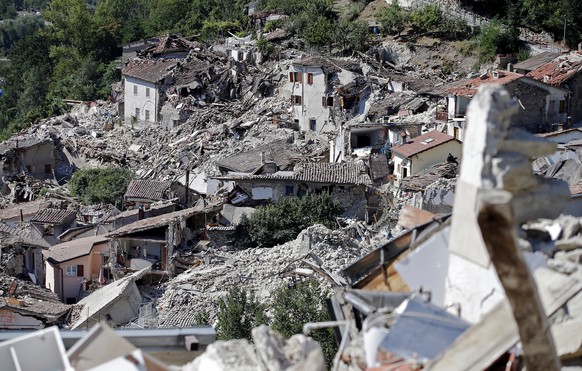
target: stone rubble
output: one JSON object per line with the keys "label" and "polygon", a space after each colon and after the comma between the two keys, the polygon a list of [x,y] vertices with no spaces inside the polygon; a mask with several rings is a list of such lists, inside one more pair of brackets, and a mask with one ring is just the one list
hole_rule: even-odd
{"label": "stone rubble", "polygon": [[271,248],[253,248],[237,251],[207,250],[197,255],[202,263],[177,276],[159,288],[163,293],[156,303],[159,316],[158,320],[161,327],[174,325],[176,310],[194,315],[200,312],[208,312],[211,318],[215,318],[218,308],[218,303],[232,285],[239,283],[246,289],[254,292],[258,300],[263,303],[269,303],[275,290],[282,285],[298,280],[309,278],[317,279],[322,285],[322,290],[330,291],[332,287],[343,285],[343,279],[336,273],[342,268],[367,252],[372,247],[368,243],[351,237],[343,229],[331,230],[322,225],[314,225],[301,232],[296,240]]}

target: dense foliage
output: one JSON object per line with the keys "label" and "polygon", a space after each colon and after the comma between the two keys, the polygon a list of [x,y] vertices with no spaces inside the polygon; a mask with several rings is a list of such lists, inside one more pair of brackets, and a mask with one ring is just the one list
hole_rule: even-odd
{"label": "dense foliage", "polygon": [[237,237],[239,244],[243,247],[254,245],[261,247],[270,247],[287,242],[296,238],[299,232],[308,227],[318,223],[323,224],[332,229],[336,224],[336,218],[342,211],[336,199],[331,197],[328,193],[314,194],[310,193],[301,197],[287,197],[280,199],[277,203],[259,207],[250,217],[243,216],[237,228]]}
{"label": "dense foliage", "polygon": [[[325,297],[319,286],[317,281],[312,281],[308,282],[298,282],[291,286],[282,285],[275,293],[272,305],[273,317],[271,327],[276,331],[286,338],[288,338],[295,334],[301,334],[304,323],[315,322],[325,322],[331,320],[325,305]],[[337,351],[337,347],[332,328],[315,330],[310,334],[314,339],[320,343],[328,366],[330,366]]]}
{"label": "dense foliage", "polygon": [[[221,36],[255,34],[256,24],[246,13],[247,0],[28,0],[0,0],[0,54],[10,60],[10,68],[6,69],[4,60],[0,62],[0,80],[4,81],[4,95],[0,101],[0,139],[46,116],[62,113],[65,108],[61,99],[90,100],[107,98],[110,92],[110,84],[119,80],[119,68],[120,44],[139,39],[169,33],[177,33],[212,40]],[[266,26],[266,31],[284,27],[293,38],[292,42],[296,47],[348,55],[354,51],[367,51],[374,39],[368,31],[367,23],[358,19],[360,13],[371,0],[353,0],[339,6],[335,0],[259,0],[257,11],[276,10],[289,16]],[[491,17],[498,16],[498,21],[475,35],[469,45],[480,51],[480,60],[487,60],[495,53],[509,51],[518,52],[520,47],[518,43],[519,27],[528,27],[536,31],[549,31],[561,40],[566,25],[565,37],[568,46],[575,47],[582,38],[582,1],[528,0],[460,0],[463,6],[472,8]],[[431,5],[406,11],[393,3],[376,16],[384,33],[397,35],[407,28],[418,34],[431,33],[453,40],[460,40],[468,37],[467,23]],[[259,45],[266,54],[273,55],[275,50],[267,41],[261,41]]]}
{"label": "dense foliage", "polygon": [[229,289],[227,294],[224,299],[220,299],[219,304],[218,322],[216,330],[217,330],[217,340],[244,339],[252,341],[252,329],[262,324],[269,322],[265,312],[266,308],[258,302],[253,293],[249,293],[240,286],[236,285]]}
{"label": "dense foliage", "polygon": [[[317,281],[297,282],[291,286],[283,285],[276,290],[270,308],[273,315],[270,327],[285,338],[302,333],[303,324],[310,322],[322,322],[331,320],[327,311],[325,303],[325,295],[322,291]],[[242,287],[235,285],[229,289],[225,298],[220,300],[219,305],[217,332],[218,340],[243,339],[252,340],[252,329],[262,324],[270,324],[266,315],[267,307],[259,303],[252,293],[248,293]],[[328,328],[314,331],[310,334],[322,347],[325,358],[329,367],[337,350],[333,329]],[[201,312],[193,321],[196,325],[210,323],[207,312]]]}
{"label": "dense foliage", "polygon": [[122,201],[128,185],[133,176],[133,174],[125,170],[113,168],[100,168],[96,169],[84,169],[76,171],[69,183],[69,187],[73,196],[79,198],[83,204],[87,205],[101,203],[109,203],[121,207]]}

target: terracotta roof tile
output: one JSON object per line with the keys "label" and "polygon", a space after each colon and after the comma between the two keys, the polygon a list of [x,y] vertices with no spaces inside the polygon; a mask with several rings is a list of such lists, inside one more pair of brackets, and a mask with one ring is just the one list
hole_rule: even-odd
{"label": "terracotta roof tile", "polygon": [[320,183],[364,185],[369,185],[372,183],[366,166],[362,164],[352,163],[304,163],[297,164],[292,172],[280,172],[269,174],[251,175],[253,174],[234,175],[223,177],[218,177],[218,179],[233,180],[279,180],[296,181],[314,183]]}
{"label": "terracotta roof tile", "polygon": [[526,76],[530,77],[536,80],[544,82],[557,87],[582,71],[582,56],[576,53],[577,54],[566,55],[559,57],[548,63],[528,73]]}
{"label": "terracotta roof tile", "polygon": [[171,73],[171,71],[178,62],[175,60],[167,60],[162,59],[158,60],[129,60],[122,70],[123,75],[149,82],[156,83],[162,80]]}
{"label": "terracotta roof tile", "polygon": [[39,223],[62,224],[66,224],[70,223],[74,221],[76,217],[76,212],[72,210],[47,208],[39,211],[30,221]]}
{"label": "terracotta roof tile", "polygon": [[491,75],[486,75],[482,77],[478,77],[467,81],[463,81],[447,89],[445,93],[450,94],[457,96],[471,96],[475,95],[479,87],[480,86],[486,84],[499,84],[504,85],[508,83],[525,77],[523,75],[511,72],[503,71],[496,71],[499,75],[498,79]]}
{"label": "terracotta roof tile", "polygon": [[157,201],[163,200],[167,198],[167,192],[171,186],[171,181],[140,180],[131,180],[128,186],[128,188],[125,194],[125,199],[135,198],[140,199],[145,199]]}
{"label": "terracotta roof tile", "polygon": [[522,70],[531,71],[551,61],[560,55],[560,53],[548,52],[543,52],[528,59],[514,65],[514,69],[518,69]]}
{"label": "terracotta roof tile", "polygon": [[409,157],[416,154],[420,153],[448,142],[456,140],[454,137],[442,133],[436,130],[434,130],[427,133],[411,139],[405,144],[393,146],[391,150],[395,153],[405,157]]}

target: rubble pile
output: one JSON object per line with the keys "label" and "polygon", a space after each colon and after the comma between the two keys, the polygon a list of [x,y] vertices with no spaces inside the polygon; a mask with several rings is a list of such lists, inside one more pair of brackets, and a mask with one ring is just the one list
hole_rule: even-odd
{"label": "rubble pile", "polygon": [[261,302],[268,303],[271,299],[271,294],[283,284],[295,280],[301,280],[305,278],[315,278],[323,284],[322,288],[327,290],[344,284],[344,280],[337,273],[340,269],[365,253],[370,246],[364,241],[360,241],[350,237],[342,230],[331,230],[321,225],[315,225],[301,232],[296,240],[271,248],[254,248],[238,251],[208,250],[198,255],[200,260],[198,265],[181,274],[160,289],[165,293],[157,302],[160,327],[171,327],[183,325],[182,321],[191,321],[196,313],[207,311],[213,319],[218,309],[218,302],[233,284],[240,283],[247,289],[253,291]]}
{"label": "rubble pile", "polygon": [[326,369],[321,346],[311,338],[303,335],[295,335],[286,340],[267,326],[263,325],[252,330],[254,347],[246,340],[219,341],[209,345],[205,353],[189,364],[183,366],[182,371],[224,370],[239,369],[237,370],[259,371],[263,370],[278,371],[308,370],[317,371],[322,371]]}

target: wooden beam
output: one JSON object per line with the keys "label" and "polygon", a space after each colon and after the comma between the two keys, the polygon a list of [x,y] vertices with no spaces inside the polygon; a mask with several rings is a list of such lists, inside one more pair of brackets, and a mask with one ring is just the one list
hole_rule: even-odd
{"label": "wooden beam", "polygon": [[526,368],[530,371],[542,370],[557,371],[561,369],[561,365],[555,349],[554,343],[535,282],[523,257],[518,243],[515,231],[515,222],[511,204],[512,196],[510,192],[493,190],[483,194],[479,208],[478,221],[482,236],[512,309],[519,331],[520,338],[523,346]]}

